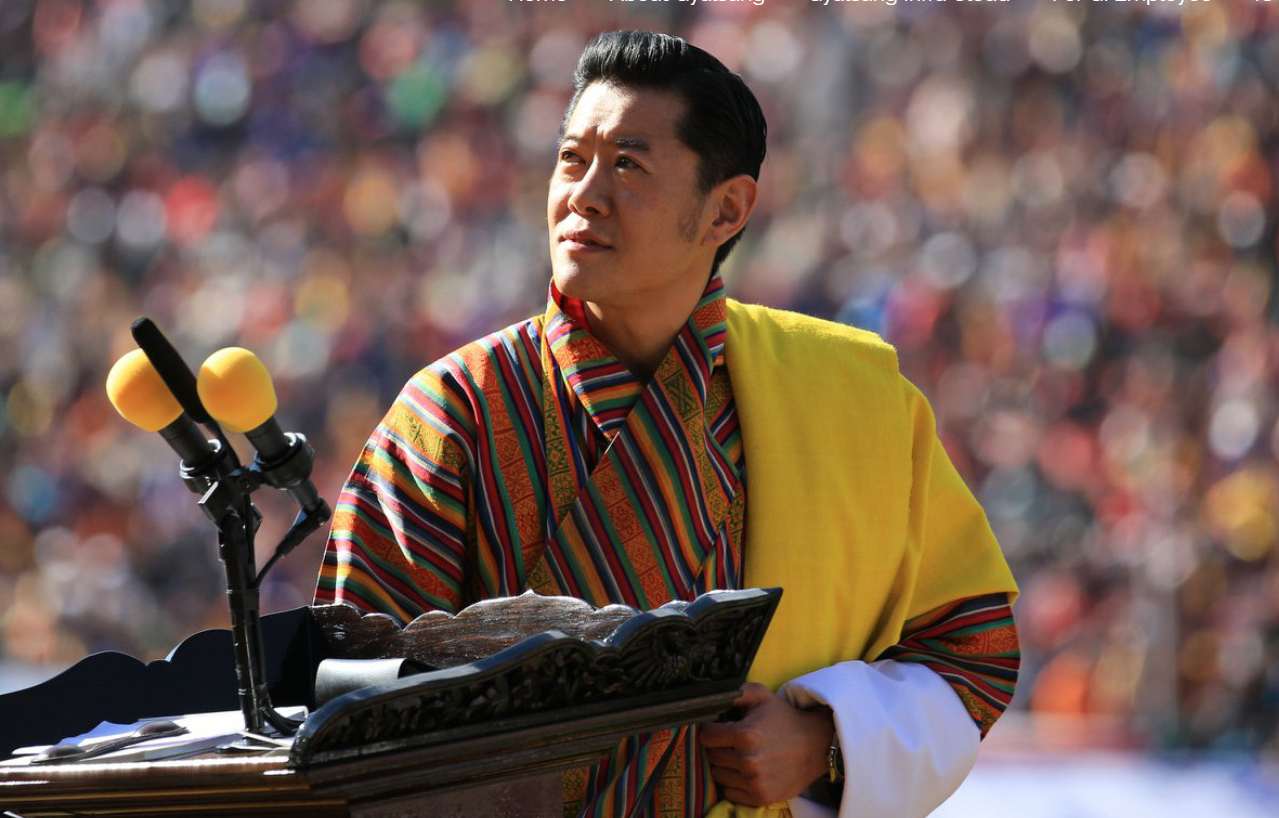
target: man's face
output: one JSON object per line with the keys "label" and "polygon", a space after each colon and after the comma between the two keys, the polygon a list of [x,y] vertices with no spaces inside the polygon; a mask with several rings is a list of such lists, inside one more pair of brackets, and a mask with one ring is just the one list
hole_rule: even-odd
{"label": "man's face", "polygon": [[699,157],[676,137],[676,126],[684,109],[684,101],[672,93],[595,83],[585,88],[567,125],[548,191],[549,241],[554,283],[566,295],[602,305],[621,307],[642,305],[695,285],[698,292],[705,283],[716,247],[700,241],[706,201],[698,186]]}

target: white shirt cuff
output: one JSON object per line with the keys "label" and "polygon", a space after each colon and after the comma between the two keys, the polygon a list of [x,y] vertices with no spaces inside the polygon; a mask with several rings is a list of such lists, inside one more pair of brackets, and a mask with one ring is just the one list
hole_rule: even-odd
{"label": "white shirt cuff", "polygon": [[[825,704],[832,709],[843,757],[845,781],[838,818],[924,818],[956,790],[974,765],[980,743],[980,732],[959,697],[939,675],[923,665],[883,660],[873,663],[847,661],[803,675],[785,684],[780,692],[799,708]],[[835,811],[803,796],[790,802],[793,818],[833,818]]]}

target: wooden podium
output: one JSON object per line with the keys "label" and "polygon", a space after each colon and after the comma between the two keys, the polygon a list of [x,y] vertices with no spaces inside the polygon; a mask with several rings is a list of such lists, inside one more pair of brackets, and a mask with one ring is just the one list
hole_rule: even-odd
{"label": "wooden podium", "polygon": [[[628,735],[715,718],[727,711],[738,694],[779,599],[780,589],[753,589],[709,594],[644,613],[617,605],[595,609],[578,600],[530,595],[478,603],[455,615],[428,613],[401,629],[389,617],[360,614],[346,606],[309,607],[263,618],[271,697],[277,706],[307,705],[311,712],[293,741],[267,753],[233,756],[211,751],[178,760],[126,763],[101,760],[0,767],[0,811],[27,818],[55,816],[357,816],[361,818],[560,817],[562,770],[592,763]],[[237,709],[230,632],[209,630],[183,641],[166,659],[146,665],[122,654],[92,655],[53,680],[0,698],[0,753],[85,732],[103,720],[126,724],[155,716]],[[367,666],[372,677],[409,666],[428,670],[363,685],[360,676]],[[329,701],[316,700],[331,686],[324,678],[340,667],[338,692]]]}

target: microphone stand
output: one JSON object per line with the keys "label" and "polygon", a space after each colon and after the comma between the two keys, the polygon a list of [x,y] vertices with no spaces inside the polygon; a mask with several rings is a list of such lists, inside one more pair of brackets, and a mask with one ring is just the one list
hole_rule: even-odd
{"label": "microphone stand", "polygon": [[[262,579],[275,563],[331,517],[329,507],[308,482],[315,455],[303,434],[290,434],[288,448],[266,464],[259,453],[250,467],[243,467],[218,423],[205,408],[199,396],[197,379],[151,319],[142,317],[132,323],[131,333],[165,385],[191,420],[205,425],[217,438],[208,442],[213,454],[194,466],[183,460],[179,473],[190,490],[200,496],[199,505],[218,531],[219,556],[225,567],[239,701],[245,724],[245,738],[272,741],[262,735],[268,725],[284,735],[294,734],[301,722],[280,715],[271,704],[266,676],[260,617],[259,591]],[[254,538],[262,517],[250,497],[263,483],[290,493],[301,510],[261,572],[255,574]]]}
{"label": "microphone stand", "polygon": [[[209,442],[217,451],[216,457],[196,471],[183,462],[179,474],[193,492],[201,494],[199,505],[218,531],[219,558],[224,563],[240,708],[244,718],[247,740],[265,735],[269,727],[283,735],[293,735],[301,722],[279,714],[271,704],[265,670],[265,662],[260,617],[260,584],[268,569],[279,559],[330,518],[329,506],[321,499],[307,507],[303,507],[262,572],[256,574],[254,540],[262,516],[251,500],[251,494],[265,483],[273,485],[279,481],[271,465],[264,465],[258,457],[250,467],[242,467],[217,423],[208,424],[218,436]],[[301,434],[292,436],[296,439],[291,473],[303,469],[308,475],[315,455]],[[229,456],[230,470],[221,461]]]}

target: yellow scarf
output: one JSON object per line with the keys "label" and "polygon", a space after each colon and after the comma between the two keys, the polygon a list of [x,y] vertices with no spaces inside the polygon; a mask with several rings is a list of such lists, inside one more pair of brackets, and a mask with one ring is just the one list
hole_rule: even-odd
{"label": "yellow scarf", "polygon": [[[934,414],[922,394],[899,374],[895,350],[874,334],[810,317],[729,300],[727,361],[742,431],[748,486],[744,587],[783,587],[784,595],[748,678],[776,689],[791,678],[850,659],[872,660],[899,640],[904,622],[955,600],[1003,591],[1015,597],[1016,585],[981,508],[966,487],[936,437]],[[762,818],[789,814],[785,808],[747,808],[721,802],[708,818]]]}

